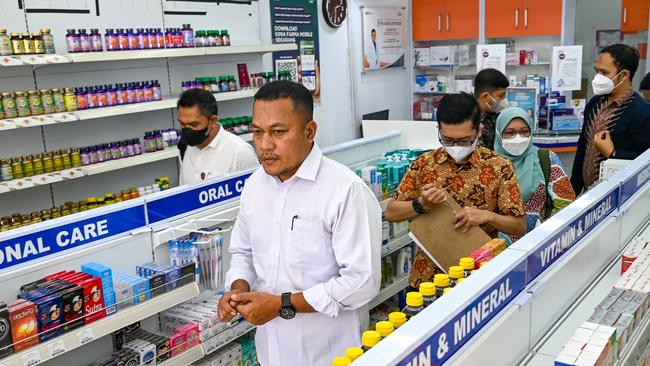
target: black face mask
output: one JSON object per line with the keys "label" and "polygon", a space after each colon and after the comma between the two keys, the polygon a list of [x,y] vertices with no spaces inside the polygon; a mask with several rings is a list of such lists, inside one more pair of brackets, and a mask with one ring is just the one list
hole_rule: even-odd
{"label": "black face mask", "polygon": [[186,141],[189,146],[195,146],[200,145],[205,142],[208,138],[208,128],[200,130],[194,130],[187,128],[182,129],[182,138]]}

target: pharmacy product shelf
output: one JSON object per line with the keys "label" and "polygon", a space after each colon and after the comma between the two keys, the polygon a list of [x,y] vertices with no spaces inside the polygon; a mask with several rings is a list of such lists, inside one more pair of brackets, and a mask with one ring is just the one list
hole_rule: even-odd
{"label": "pharmacy product shelf", "polygon": [[539,62],[535,64],[506,64],[506,67],[535,67],[546,66],[550,66],[550,62]]}
{"label": "pharmacy product shelf", "polygon": [[382,247],[382,258],[389,255],[405,247],[413,241],[408,234],[402,236],[392,240],[386,245]]}
{"label": "pharmacy product shelf", "polygon": [[232,46],[222,47],[179,48],[125,51],[76,53],[58,55],[54,54],[50,55],[35,55],[5,56],[0,58],[0,66],[21,66],[30,65],[34,66],[67,63],[77,63],[111,61],[120,61],[142,59],[167,58],[219,55],[248,54],[262,54],[271,52],[297,50],[297,44],[266,44],[262,45]]}
{"label": "pharmacy product shelf", "polygon": [[90,165],[80,168],[76,168],[18,179],[0,183],[0,193],[4,193],[19,190],[26,189],[49,184],[72,179],[81,178],[85,176],[94,175],[158,161],[179,157],[179,150],[173,146],[162,151],[151,153],[147,153],[137,156]]}
{"label": "pharmacy product shelf", "polygon": [[80,347],[94,340],[110,334],[126,325],[131,324],[146,318],[192,298],[199,294],[198,286],[194,283],[184,286],[168,293],[160,295],[148,301],[119,311],[112,315],[63,335],[52,340],[39,344],[28,349],[0,360],[2,366],[17,366],[32,365],[49,360],[64,353]]}
{"label": "pharmacy product shelf", "polygon": [[246,321],[242,321],[202,343],[204,355],[208,355],[213,353],[223,347],[234,341],[240,337],[246,334],[255,329],[255,326]]}
{"label": "pharmacy product shelf", "polygon": [[61,113],[26,117],[19,117],[11,119],[0,119],[0,130],[7,130],[21,128],[41,126],[62,123],[77,121],[78,119],[77,115],[72,112],[65,112]]}
{"label": "pharmacy product shelf", "polygon": [[160,366],[187,366],[199,360],[204,357],[203,349],[200,344],[174,357],[169,359],[163,363],[157,364]]}
{"label": "pharmacy product shelf", "polygon": [[172,158],[179,158],[179,150],[175,147],[171,147],[164,150],[152,153],[146,153],[133,157],[115,160],[89,165],[83,168],[85,175],[89,176],[126,168]]}
{"label": "pharmacy product shelf", "polygon": [[634,331],[633,336],[629,339],[627,344],[620,353],[620,357],[616,364],[618,366],[633,366],[641,364],[640,361],[645,351],[649,347],[650,339],[650,316],[646,314],[644,322]]}
{"label": "pharmacy product shelf", "polygon": [[404,289],[408,286],[409,282],[408,283],[409,276],[407,275],[402,278],[394,280],[392,284],[388,285],[381,289],[379,293],[375,298],[371,300],[369,304],[369,308],[371,309],[379,305],[398,293]]}

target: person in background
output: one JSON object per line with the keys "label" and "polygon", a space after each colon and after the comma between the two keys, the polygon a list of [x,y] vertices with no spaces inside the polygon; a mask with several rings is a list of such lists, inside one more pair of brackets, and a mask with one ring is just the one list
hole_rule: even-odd
{"label": "person in background", "polygon": [[[388,205],[384,217],[390,222],[398,222],[412,219],[447,201],[448,195],[461,205],[462,209],[455,213],[454,225],[456,229],[466,231],[473,226],[480,226],[489,236],[496,238],[499,232],[512,236],[523,236],[526,231],[525,213],[514,168],[509,160],[478,144],[482,131],[480,123],[480,110],[477,101],[469,94],[462,93],[445,95],[438,106],[439,139],[443,147],[426,153],[413,162]],[[412,287],[417,288],[421,282],[431,281],[437,270],[435,265],[422,251],[418,251],[411,271],[410,282]]]}
{"label": "person in background", "polygon": [[639,91],[643,96],[646,101],[650,101],[650,73],[647,73],[643,79],[642,80],[639,87]]}
{"label": "person in background", "polygon": [[483,131],[480,142],[483,147],[490,149],[494,149],[496,119],[500,111],[508,107],[508,103],[506,99],[506,95],[509,84],[508,78],[498,70],[494,69],[484,69],[475,76],[474,83],[474,95],[479,105],[481,112],[481,122],[483,126]]}
{"label": "person in background", "polygon": [[182,93],[177,103],[178,113],[178,119],[182,132],[180,148],[183,154],[180,180],[180,184],[189,184],[224,175],[228,173],[252,167],[258,165],[258,160],[251,145],[246,142],[239,137],[225,130],[218,122],[218,106],[213,94],[203,89],[191,89]]}
{"label": "person in background", "polygon": [[496,126],[497,136],[495,143],[494,151],[510,160],[514,165],[526,213],[527,232],[531,231],[540,223],[571,203],[576,197],[569,178],[563,169],[559,157],[555,153],[548,150],[540,149],[533,145],[531,138],[533,127],[532,120],[526,111],[518,107],[511,107],[502,111],[498,117]]}
{"label": "person in background", "polygon": [[368,314],[367,303],[378,294],[381,276],[380,253],[382,237],[381,209],[373,193],[355,173],[346,167],[325,157],[314,141],[317,129],[313,116],[313,99],[308,89],[301,84],[288,81],[276,81],[261,88],[254,97],[252,132],[256,150],[262,165],[247,181],[241,197],[239,212],[230,240],[231,265],[226,277],[227,291],[218,303],[220,321],[229,321],[238,313],[257,326],[256,345],[261,366],[301,365],[328,366],[333,358],[344,353],[347,347],[360,344],[360,313]]}
{"label": "person in background", "polygon": [[573,165],[571,181],[575,192],[579,194],[588,189],[598,181],[601,162],[609,158],[633,160],[650,147],[650,105],[632,87],[632,80],[639,65],[639,54],[637,50],[625,44],[616,44],[604,48],[599,53],[595,65],[596,74],[592,82],[594,97],[587,103],[584,113],[584,120]]}

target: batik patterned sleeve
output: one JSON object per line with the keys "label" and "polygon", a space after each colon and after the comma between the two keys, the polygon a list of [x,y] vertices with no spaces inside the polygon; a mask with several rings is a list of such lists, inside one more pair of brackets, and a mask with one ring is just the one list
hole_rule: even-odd
{"label": "batik patterned sleeve", "polygon": [[510,161],[506,161],[503,165],[499,167],[501,181],[499,186],[497,202],[498,209],[498,213],[503,215],[519,217],[525,215],[525,211],[521,196],[520,190],[514,167]]}
{"label": "batik patterned sleeve", "polygon": [[551,163],[551,172],[549,182],[547,189],[548,194],[550,194],[553,204],[552,215],[558,212],[563,208],[567,206],[576,199],[576,194],[571,184],[570,179],[562,167],[559,157],[556,153],[550,151]]}
{"label": "batik patterned sleeve", "polygon": [[420,157],[412,163],[404,177],[400,183],[396,191],[393,195],[393,199],[399,201],[410,201],[420,197],[421,181],[420,176],[426,166],[426,158],[427,154],[420,156]]}

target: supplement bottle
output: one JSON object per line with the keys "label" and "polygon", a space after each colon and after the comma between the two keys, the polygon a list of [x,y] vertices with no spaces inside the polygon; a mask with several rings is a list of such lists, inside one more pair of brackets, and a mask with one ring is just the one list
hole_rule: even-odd
{"label": "supplement bottle", "polygon": [[120,158],[127,158],[128,156],[128,151],[127,147],[128,143],[127,141],[123,141],[119,143]]}
{"label": "supplement bottle", "polygon": [[12,171],[12,168],[10,160],[0,160],[0,177],[2,181],[9,181],[13,179],[14,179]]}
{"label": "supplement bottle", "polygon": [[51,30],[47,28],[43,28],[45,29],[41,29],[41,32],[46,54],[55,54],[55,49],[53,37],[51,33]]}
{"label": "supplement bottle", "polygon": [[436,291],[435,286],[432,282],[422,282],[419,287],[419,291],[422,295],[423,299],[423,306],[426,307],[433,303],[436,299],[435,295]]}
{"label": "supplement bottle", "polygon": [[103,46],[101,34],[99,33],[99,29],[91,29],[90,40],[91,48],[92,52],[102,52],[103,50]]}
{"label": "supplement bottle", "polygon": [[129,84],[128,82],[126,89],[127,99],[127,103],[131,104],[132,103],[136,103],[137,101],[137,94],[136,85],[134,82],[130,82]]}
{"label": "supplement bottle", "polygon": [[134,30],[130,28],[126,30],[127,34],[129,47],[128,49],[131,50],[137,50],[138,48],[138,40],[137,35],[134,31]]}
{"label": "supplement bottle", "polygon": [[190,24],[183,24],[183,27],[181,32],[182,34],[182,46],[185,47],[193,47],[195,46],[194,39],[194,32]]}
{"label": "supplement bottle", "polygon": [[60,208],[56,207],[54,207],[50,210],[51,212],[51,218],[53,219],[60,218],[61,216]]}
{"label": "supplement bottle", "polygon": [[388,318],[389,320],[393,325],[396,329],[402,326],[406,321],[406,315],[405,313],[396,311],[397,312],[393,312],[389,313]]}
{"label": "supplement bottle", "polygon": [[2,102],[4,113],[4,117],[7,118],[14,118],[18,116],[16,104],[14,97],[12,93],[2,93]]}
{"label": "supplement bottle", "polygon": [[393,324],[389,321],[381,321],[376,323],[376,331],[381,335],[382,339],[385,338],[393,332],[395,328]]}
{"label": "supplement bottle", "polygon": [[71,158],[69,149],[63,149],[62,151],[61,149],[61,154],[63,162],[64,169],[68,169],[72,168]]}
{"label": "supplement bottle", "polygon": [[21,157],[21,159],[23,174],[26,177],[30,177],[34,175],[34,168],[31,156],[27,155],[25,155]]}
{"label": "supplement bottle", "polygon": [[98,163],[97,146],[92,146],[90,147],[89,148],[89,160],[91,165],[94,164]]}
{"label": "supplement bottle", "polygon": [[78,35],[81,51],[82,52],[91,52],[92,50],[90,36],[87,34],[86,29],[79,29],[78,31]]}
{"label": "supplement bottle", "polygon": [[12,174],[14,179],[21,179],[24,177],[23,168],[20,157],[12,157],[11,160],[11,164]]}
{"label": "supplement bottle", "polygon": [[164,33],[163,33],[161,28],[157,28],[156,31],[156,36],[157,48],[161,49],[165,48],[166,39]]}
{"label": "supplement bottle", "polygon": [[23,46],[25,51],[25,54],[35,54],[35,47],[34,40],[28,32],[24,32],[26,33],[22,33]]}
{"label": "supplement bottle", "polygon": [[363,355],[363,350],[359,347],[351,347],[346,349],[345,355],[350,361],[354,361]]}
{"label": "supplement bottle", "polygon": [[42,222],[41,214],[38,212],[32,212],[31,215],[31,222],[34,223]]}
{"label": "supplement bottle", "polygon": [[77,88],[76,89],[76,106],[78,110],[85,110],[89,108],[88,100],[87,95],[85,88],[81,87]]}
{"label": "supplement bottle", "polygon": [[113,194],[109,193],[108,192],[105,196],[104,201],[105,201],[105,205],[110,205],[114,203],[115,203],[115,199]]}
{"label": "supplement bottle", "polygon": [[224,46],[230,46],[231,44],[230,36],[228,32],[228,30],[221,30],[221,34],[222,44]]}
{"label": "supplement bottle", "polygon": [[454,287],[457,285],[459,278],[463,278],[463,274],[464,272],[461,266],[452,266],[450,267],[449,268],[448,275],[450,282],[450,287]]}
{"label": "supplement bottle", "polygon": [[462,257],[459,262],[459,266],[463,269],[464,273],[463,277],[467,277],[471,275],[471,271],[474,270],[475,266],[474,258],[470,257]]}
{"label": "supplement bottle", "polygon": [[436,288],[436,297],[439,298],[443,295],[443,292],[445,288],[449,287],[450,283],[449,277],[447,275],[443,274],[436,274],[434,277],[434,284]]}
{"label": "supplement bottle", "polygon": [[40,90],[41,102],[44,114],[52,114],[52,113],[56,112],[52,93],[49,89],[42,89]]}
{"label": "supplement bottle", "polygon": [[118,37],[114,30],[115,29],[106,29],[105,36],[104,34],[104,39],[107,51],[115,51],[120,49],[120,46]]}
{"label": "supplement bottle", "polygon": [[18,91],[16,92],[15,93],[15,97],[16,107],[18,114],[19,117],[25,117],[30,115],[31,111],[28,98],[24,91]]}
{"label": "supplement bottle", "polygon": [[66,44],[67,52],[70,53],[80,52],[81,48],[80,41],[78,37],[77,38],[76,33],[74,29],[68,29],[67,32],[65,39],[66,37]]}
{"label": "supplement bottle", "polygon": [[0,218],[0,232],[4,232],[10,230],[11,228],[11,218],[7,216]]}
{"label": "supplement bottle", "polygon": [[97,201],[95,197],[88,197],[86,201],[86,206],[88,210],[92,209],[97,208]]}
{"label": "supplement bottle", "polygon": [[34,170],[34,174],[37,175],[44,174],[44,167],[41,153],[34,153],[36,154],[32,154],[32,159]]}
{"label": "supplement bottle", "polygon": [[10,36],[7,35],[7,33],[6,29],[2,28],[0,28],[0,56],[5,56],[12,55],[11,40]]}
{"label": "supplement bottle", "polygon": [[113,106],[118,104],[117,90],[114,88],[112,84],[106,84],[105,87],[107,99],[107,105],[109,106]]}
{"label": "supplement bottle", "polygon": [[141,155],[142,153],[142,146],[139,138],[137,138],[132,140],[132,143],[134,150],[135,155]]}
{"label": "supplement bottle", "polygon": [[70,208],[71,213],[74,214],[80,212],[79,204],[75,202],[67,202],[66,205],[68,205]]}
{"label": "supplement bottle", "polygon": [[22,37],[19,33],[12,33],[11,32],[10,37],[12,52],[15,55],[21,55],[25,54],[25,50],[23,42]]}
{"label": "supplement bottle", "polygon": [[97,108],[99,105],[99,100],[97,91],[95,87],[92,86],[84,88],[86,89],[86,94],[87,98],[88,108]]}
{"label": "supplement bottle", "polygon": [[206,45],[210,47],[218,46],[222,45],[220,43],[221,38],[217,36],[217,31],[212,30],[208,30],[207,32],[206,41]]}
{"label": "supplement bottle", "polygon": [[196,47],[205,47],[207,44],[207,40],[206,36],[205,31],[201,30],[197,30],[199,31],[196,31],[195,42]]}
{"label": "supplement bottle", "polygon": [[409,319],[416,315],[424,309],[423,304],[423,299],[422,295],[418,292],[409,292],[406,296],[406,307],[401,311],[406,315],[407,319]]}
{"label": "supplement bottle", "polygon": [[154,49],[158,48],[157,40],[156,35],[156,30],[153,28],[149,28],[151,29],[147,29],[147,43],[149,44],[149,48]]}
{"label": "supplement bottle", "polygon": [[56,150],[52,152],[52,158],[55,172],[56,171],[60,171],[64,169],[63,159],[62,155],[61,150]]}
{"label": "supplement bottle", "polygon": [[54,105],[54,110],[58,113],[65,112],[66,110],[65,100],[64,95],[61,90],[62,89],[55,88],[53,89],[52,90],[52,97]]}
{"label": "supplement bottle", "polygon": [[109,145],[111,153],[111,158],[112,160],[116,160],[121,158],[119,142],[111,142]]}
{"label": "supplement bottle", "polygon": [[125,85],[121,83],[119,83],[116,88],[117,100],[117,104],[119,105],[128,104],[128,92]]}
{"label": "supplement bottle", "polygon": [[47,152],[43,153],[43,162],[44,172],[46,173],[50,173],[54,171],[54,164],[52,156],[52,152]]}
{"label": "supplement bottle", "polygon": [[369,330],[362,333],[362,349],[365,353],[366,352],[376,345],[381,340],[381,336],[378,332]]}
{"label": "supplement bottle", "polygon": [[347,366],[351,364],[351,360],[349,358],[345,357],[337,357],[332,360],[332,366]]}
{"label": "supplement bottle", "polygon": [[78,110],[78,106],[76,93],[74,88],[66,88],[64,89],[65,93],[63,96],[64,100],[65,110],[69,112]]}
{"label": "supplement bottle", "polygon": [[82,164],[82,166],[85,166],[90,164],[89,148],[80,148],[80,156]]}
{"label": "supplement bottle", "polygon": [[40,32],[34,32],[36,33],[32,33],[32,37],[34,45],[34,53],[37,54],[45,54],[46,52],[45,46],[42,35]]}
{"label": "supplement bottle", "polygon": [[138,28],[136,33],[137,43],[137,48],[140,49],[145,49],[149,48],[148,43],[148,37],[143,28]]}
{"label": "supplement bottle", "polygon": [[145,101],[145,97],[144,94],[145,94],[143,85],[139,82],[136,82],[135,84],[136,98],[136,102],[139,103],[143,102]]}
{"label": "supplement bottle", "polygon": [[109,105],[107,93],[105,87],[101,85],[96,85],[95,88],[97,96],[97,106],[100,107],[105,107]]}
{"label": "supplement bottle", "polygon": [[452,291],[453,288],[451,287],[447,287],[449,288],[445,288],[443,292],[443,295],[445,295]]}
{"label": "supplement bottle", "polygon": [[31,90],[29,91],[28,92],[28,98],[30,107],[31,115],[36,116],[34,115],[39,115],[43,114],[43,107],[41,97],[38,91],[36,90]]}
{"label": "supplement bottle", "polygon": [[411,262],[412,256],[410,247],[405,247],[400,250],[398,254],[397,261],[397,267],[398,277],[406,276],[410,274],[411,268]]}
{"label": "supplement bottle", "polygon": [[129,50],[129,41],[128,36],[124,31],[124,29],[117,29],[116,33],[117,39],[118,37],[119,50]]}
{"label": "supplement bottle", "polygon": [[237,91],[237,83],[235,78],[234,75],[230,75],[229,77],[228,75],[228,85],[229,91]]}

